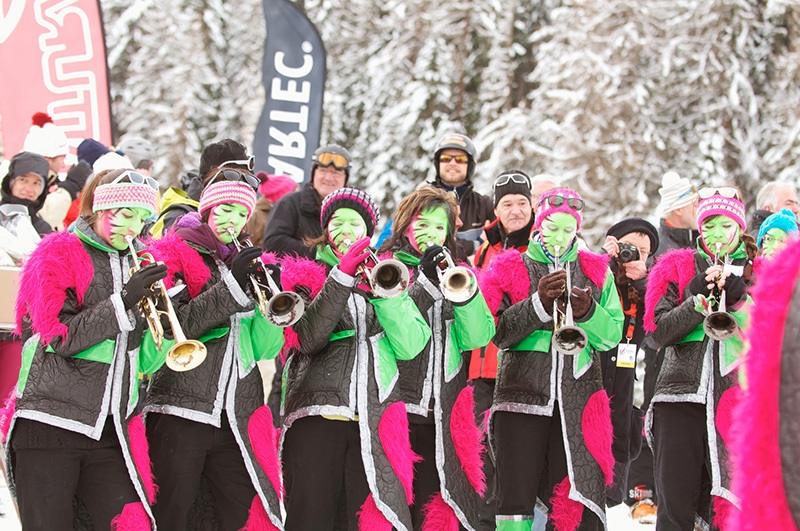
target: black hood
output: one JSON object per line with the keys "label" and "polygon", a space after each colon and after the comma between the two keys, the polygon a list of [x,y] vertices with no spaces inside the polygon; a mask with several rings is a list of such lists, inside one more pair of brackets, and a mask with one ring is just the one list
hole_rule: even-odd
{"label": "black hood", "polygon": [[10,187],[10,173],[3,177],[2,185],[0,186],[1,198],[0,202],[4,204],[15,204],[25,206],[28,210],[30,217],[34,219],[43,206],[46,197],[48,193],[48,186],[44,187],[42,192],[38,198],[33,201],[19,198],[12,195]]}

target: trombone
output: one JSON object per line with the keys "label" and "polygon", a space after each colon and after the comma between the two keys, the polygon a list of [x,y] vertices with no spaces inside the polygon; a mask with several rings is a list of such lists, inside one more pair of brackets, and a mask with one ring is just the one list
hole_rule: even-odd
{"label": "trombone", "polygon": [[[369,255],[364,263],[357,270],[356,275],[362,275],[370,287],[372,292],[376,297],[385,298],[391,298],[400,295],[408,286],[410,278],[408,269],[401,261],[394,259],[390,259],[380,260],[377,256],[372,248],[369,248]],[[349,240],[346,239],[343,243],[347,245]],[[373,265],[367,265],[368,262]]]}
{"label": "trombone", "polygon": [[[703,328],[706,334],[712,339],[718,341],[724,341],[731,338],[738,331],[738,324],[734,317],[726,309],[726,291],[717,286],[713,289],[718,295],[719,302],[716,311],[711,312],[704,319],[703,324]],[[721,263],[719,257],[722,244],[717,241],[714,263],[723,265],[723,271],[728,262],[727,254]],[[719,282],[719,278],[714,282]]]}
{"label": "trombone", "polygon": [[[163,281],[159,281],[153,285],[158,292],[156,296],[161,298],[166,310],[157,310],[157,300],[153,297],[144,297],[138,304],[140,312],[146,320],[157,349],[161,351],[165,332],[159,316],[163,314],[167,316],[176,343],[170,348],[166,356],[166,366],[176,372],[183,372],[193,369],[202,364],[207,355],[206,347],[199,341],[187,338],[183,332]],[[140,258],[133,245],[133,236],[125,236],[133,262],[131,270],[131,275],[140,269],[139,258],[154,262],[152,255],[144,252]]]}
{"label": "trombone", "polygon": [[443,258],[437,265],[437,272],[441,291],[444,297],[451,302],[456,303],[462,303],[471,299],[475,294],[477,290],[477,280],[474,273],[467,267],[455,265],[450,251],[445,246],[442,250]]}
{"label": "trombone", "polygon": [[[573,311],[571,303],[571,286],[570,263],[567,261],[564,268],[566,272],[566,284],[565,288],[566,304],[566,309],[563,314],[558,311],[558,300],[554,301],[553,313],[554,329],[552,339],[552,344],[556,351],[564,355],[575,355],[582,351],[588,344],[588,339],[586,333],[579,327],[575,326],[573,316]],[[555,260],[554,264],[555,270],[559,270],[561,266],[559,258],[561,247],[556,245],[555,250]]]}
{"label": "trombone", "polygon": [[[303,315],[305,308],[302,298],[297,294],[291,291],[281,291],[267,270],[260,256],[256,261],[260,264],[266,278],[267,286],[261,285],[255,275],[249,275],[253,294],[261,314],[267,318],[269,322],[278,327],[287,327],[296,323]],[[230,235],[238,251],[242,251],[243,247],[236,237],[234,228],[225,229]],[[247,248],[253,245],[247,241]]]}

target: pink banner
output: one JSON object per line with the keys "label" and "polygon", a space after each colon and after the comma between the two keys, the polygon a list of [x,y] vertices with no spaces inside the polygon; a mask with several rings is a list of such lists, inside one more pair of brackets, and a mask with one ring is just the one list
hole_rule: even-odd
{"label": "pink banner", "polygon": [[111,144],[111,121],[105,48],[99,0],[0,0],[0,110],[4,156],[9,158],[20,151],[31,124],[31,117],[37,112],[47,112],[66,134],[73,154],[81,141],[86,138],[94,138],[107,145]]}

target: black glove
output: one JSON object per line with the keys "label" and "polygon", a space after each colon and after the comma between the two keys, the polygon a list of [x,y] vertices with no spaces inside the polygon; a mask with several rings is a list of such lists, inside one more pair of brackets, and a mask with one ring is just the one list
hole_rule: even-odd
{"label": "black glove", "polygon": [[593,300],[590,289],[584,289],[573,287],[571,295],[571,301],[573,312],[573,317],[576,319],[581,319],[590,311]]}
{"label": "black glove", "polygon": [[259,266],[258,259],[262,253],[262,248],[254,246],[245,248],[234,257],[231,263],[231,272],[239,285],[244,290],[248,283],[248,276],[256,273]]}
{"label": "black glove", "polygon": [[726,293],[726,304],[735,304],[743,301],[746,297],[746,290],[747,286],[742,278],[736,275],[730,274],[725,280],[724,289]]}
{"label": "black glove", "polygon": [[540,301],[545,309],[549,312],[552,308],[555,300],[559,298],[564,293],[566,285],[566,270],[560,270],[544,276],[539,279],[537,289]]}
{"label": "black glove", "polygon": [[88,178],[92,173],[92,167],[85,161],[80,161],[69,169],[65,180],[58,183],[58,185],[68,191],[73,200],[77,198],[78,195],[85,185]]}
{"label": "black glove", "polygon": [[444,257],[443,256],[443,247],[436,245],[434,245],[427,248],[422,255],[420,259],[420,268],[429,281],[438,287],[439,285],[438,266]]}
{"label": "black glove", "polygon": [[124,305],[126,309],[133,309],[145,297],[155,295],[157,291],[151,286],[155,283],[167,276],[167,268],[165,264],[151,264],[133,273],[133,274],[123,288],[121,294]]}
{"label": "black glove", "polygon": [[693,277],[686,289],[687,292],[691,295],[702,295],[706,297],[710,296],[710,291],[708,287],[709,283],[706,279],[706,274],[704,273],[700,273]]}

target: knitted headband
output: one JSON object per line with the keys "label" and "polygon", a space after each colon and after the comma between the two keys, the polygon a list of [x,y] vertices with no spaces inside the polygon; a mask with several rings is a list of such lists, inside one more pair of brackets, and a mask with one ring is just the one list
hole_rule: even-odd
{"label": "knitted headband", "polygon": [[123,183],[111,183],[98,186],[95,190],[92,207],[94,213],[103,210],[122,208],[141,208],[147,210],[151,216],[156,212],[157,196],[157,191],[145,183],[121,182]]}
{"label": "knitted headband", "polygon": [[798,226],[797,219],[792,211],[788,209],[782,209],[780,212],[774,213],[766,218],[760,227],[757,240],[757,244],[760,248],[761,246],[763,238],[769,230],[776,228],[782,230],[788,234],[798,233]]}
{"label": "knitted headband", "polygon": [[713,216],[720,215],[726,216],[734,220],[741,227],[742,231],[746,230],[745,211],[744,203],[735,198],[726,197],[716,194],[705,199],[700,199],[697,209],[697,219],[698,227],[702,227],[703,222],[707,219]]}
{"label": "knitted headband", "polygon": [[204,212],[222,204],[238,204],[244,206],[247,210],[249,219],[254,210],[257,198],[255,190],[251,186],[244,182],[238,181],[229,181],[225,180],[208,185],[202,192],[199,203],[198,212],[202,215]]}
{"label": "knitted headband", "polygon": [[323,201],[321,207],[320,223],[323,230],[326,228],[333,214],[337,209],[344,208],[349,208],[354,210],[359,213],[364,220],[367,226],[367,234],[371,237],[380,218],[380,212],[379,208],[368,193],[362,190],[350,187],[346,187],[334,191],[327,195]]}
{"label": "knitted headband", "polygon": [[[535,229],[540,229],[541,224],[549,215],[559,212],[567,213],[573,216],[577,221],[577,230],[580,230],[582,219],[581,211],[583,207],[583,201],[578,193],[569,189],[562,188],[547,191],[540,196],[538,201],[535,220]],[[569,202],[574,203],[571,207]],[[559,206],[554,204],[560,202]]]}

